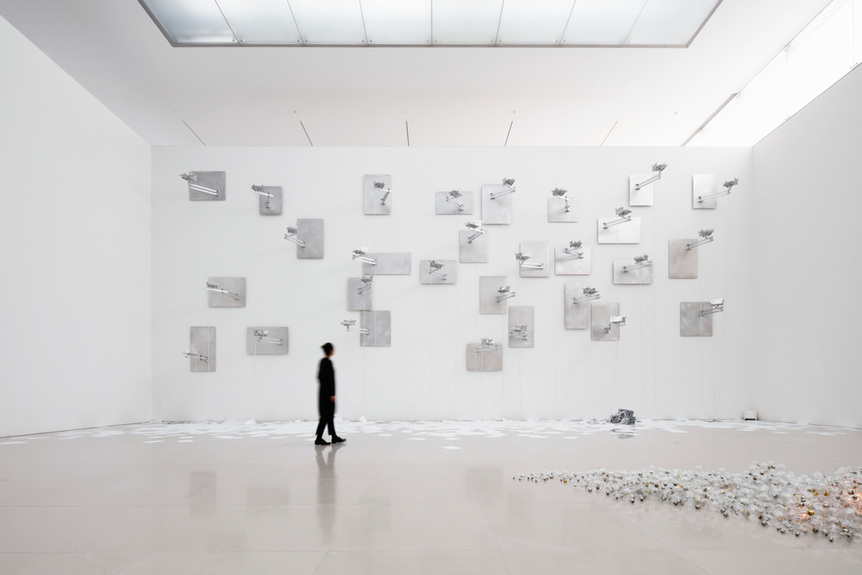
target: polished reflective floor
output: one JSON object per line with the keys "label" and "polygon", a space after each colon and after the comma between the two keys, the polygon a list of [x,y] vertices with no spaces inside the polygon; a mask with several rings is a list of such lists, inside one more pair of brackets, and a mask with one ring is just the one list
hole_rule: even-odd
{"label": "polished reflective floor", "polygon": [[752,462],[774,461],[797,474],[830,473],[841,467],[862,465],[862,430],[761,423],[645,422],[624,429],[597,422],[427,422],[413,423],[339,422],[338,432],[349,440],[340,446],[316,447],[312,445],[315,422],[287,423],[148,424],[0,439],[0,572],[4,574],[163,574],[479,574],[636,573],[685,574],[797,573],[862,574],[862,540],[830,542],[822,537],[784,535],[747,519],[649,501],[630,505],[556,482],[534,484],[513,480],[517,474],[547,471],[632,470],[655,467],[743,470]]}

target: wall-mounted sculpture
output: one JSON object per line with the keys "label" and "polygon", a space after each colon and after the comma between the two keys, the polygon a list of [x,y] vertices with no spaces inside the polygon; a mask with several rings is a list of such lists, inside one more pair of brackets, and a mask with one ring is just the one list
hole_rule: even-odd
{"label": "wall-mounted sculpture", "polygon": [[508,344],[510,348],[533,348],[535,340],[535,331],[534,306],[511,306],[508,310],[508,319],[509,335]]}
{"label": "wall-mounted sculpture", "polygon": [[188,183],[189,197],[189,201],[224,201],[226,196],[226,172],[206,172],[188,172],[179,176]]}
{"label": "wall-mounted sculpture", "polygon": [[392,180],[390,175],[365,175],[363,178],[363,213],[366,215],[390,215],[392,207]]}
{"label": "wall-mounted sculpture", "polygon": [[590,322],[591,302],[600,299],[600,295],[597,289],[579,284],[566,284],[564,291],[564,325],[565,329],[576,330],[584,330],[590,328]]}
{"label": "wall-mounted sculpture", "polygon": [[516,190],[514,186],[515,180],[511,178],[504,178],[501,185],[484,185],[481,190],[482,212],[482,221],[486,224],[511,224],[512,208],[511,196]]}
{"label": "wall-mounted sculpture", "polygon": [[693,175],[692,180],[692,200],[694,209],[715,209],[717,206],[717,198],[731,194],[732,188],[738,184],[738,178],[724,182],[719,189],[716,175]]}
{"label": "wall-mounted sculpture", "polygon": [[559,246],[555,248],[555,275],[589,275],[591,272],[591,247],[583,246],[582,241],[570,241],[567,246]]}
{"label": "wall-mounted sculpture", "polygon": [[524,278],[535,277],[548,277],[550,273],[549,269],[550,265],[550,243],[546,241],[525,241],[520,243],[520,251],[515,254],[515,258],[518,263],[519,275]]}
{"label": "wall-mounted sculpture", "polygon": [[435,192],[435,213],[438,215],[472,215],[474,211],[474,193],[457,190],[452,190],[448,192]]}
{"label": "wall-mounted sculpture", "polygon": [[360,278],[348,278],[347,294],[348,308],[349,311],[366,311],[372,309],[373,283],[374,276],[367,275]]}
{"label": "wall-mounted sculpture", "polygon": [[507,282],[506,276],[480,276],[480,291],[479,295],[480,301],[480,314],[506,314],[508,307],[508,300],[516,296],[516,293]]}
{"label": "wall-mounted sculpture", "polygon": [[420,284],[455,284],[457,279],[457,268],[455,260],[422,260],[420,263]]}
{"label": "wall-mounted sculpture", "polygon": [[653,280],[653,261],[650,260],[648,254],[636,256],[631,260],[613,262],[613,284],[636,285],[652,284]]}
{"label": "wall-mounted sculpture", "polygon": [[552,223],[561,222],[575,222],[579,221],[579,204],[576,200],[570,199],[567,195],[567,189],[556,188],[551,191],[551,196],[548,200],[548,222]]}
{"label": "wall-mounted sculpture", "polygon": [[490,252],[488,237],[481,221],[472,221],[465,224],[468,229],[459,231],[459,261],[462,263],[488,263]]}
{"label": "wall-mounted sculpture", "polygon": [[714,241],[713,233],[714,229],[703,229],[698,232],[700,239],[673,239],[669,240],[669,265],[668,270],[669,278],[674,279],[696,279],[698,276],[698,247],[707,243]]}
{"label": "wall-mounted sculpture", "polygon": [[206,286],[208,298],[208,306],[215,308],[238,307],[245,307],[246,303],[246,278],[242,277],[211,277],[207,279]]}
{"label": "wall-mounted sculpture", "polygon": [[713,335],[713,315],[724,311],[724,299],[720,298],[705,302],[681,302],[680,307],[680,335],[685,337],[694,336],[706,336],[708,337]]}
{"label": "wall-mounted sculpture", "polygon": [[365,331],[360,333],[360,347],[390,347],[391,343],[391,311],[360,311],[360,328]]}
{"label": "wall-mounted sculpture", "polygon": [[283,191],[281,186],[274,186],[252,185],[251,188],[254,193],[258,195],[259,203],[259,215],[281,215],[283,206]]}
{"label": "wall-mounted sculpture", "polygon": [[479,343],[468,343],[466,347],[466,367],[467,371],[489,372],[492,371],[502,371],[502,347],[491,338],[482,338]]}
{"label": "wall-mounted sculpture", "polygon": [[629,192],[630,196],[629,201],[629,206],[652,206],[654,203],[654,183],[660,179],[664,170],[667,168],[667,164],[652,164],[652,174],[629,175]]}
{"label": "wall-mounted sculpture", "polygon": [[411,253],[372,253],[367,251],[368,247],[364,247],[353,251],[352,259],[363,263],[362,270],[363,275],[410,275],[412,271],[412,257]]}
{"label": "wall-mounted sculpture", "polygon": [[620,303],[599,303],[593,302],[591,305],[591,340],[596,341],[618,341],[620,338],[620,327],[626,325],[626,317],[620,315]]}
{"label": "wall-mounted sculpture", "polygon": [[598,218],[598,243],[622,244],[633,243],[639,243],[641,236],[641,219],[632,216],[632,211],[624,207],[620,207],[615,210],[616,216],[607,218]]}
{"label": "wall-mounted sculpture", "polygon": [[190,328],[190,343],[189,350],[184,352],[184,356],[189,359],[189,372],[212,372],[216,371],[216,328],[212,326],[194,326]]}
{"label": "wall-mounted sculpture", "polygon": [[283,355],[288,353],[288,327],[248,327],[246,333],[246,349],[248,355]]}
{"label": "wall-mounted sculpture", "polygon": [[324,219],[297,219],[297,227],[287,227],[284,239],[296,245],[296,255],[297,259],[323,259],[324,255]]}

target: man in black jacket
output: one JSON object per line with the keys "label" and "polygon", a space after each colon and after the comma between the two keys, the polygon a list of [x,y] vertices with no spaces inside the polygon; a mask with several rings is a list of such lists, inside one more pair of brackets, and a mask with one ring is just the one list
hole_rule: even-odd
{"label": "man in black jacket", "polygon": [[336,399],[335,392],[335,381],[334,370],[330,359],[334,352],[333,344],[327,342],[322,346],[325,356],[320,362],[318,371],[319,389],[318,401],[320,418],[316,433],[315,445],[327,445],[331,444],[323,439],[324,428],[327,427],[333,443],[340,443],[346,440],[338,437],[335,431],[334,424],[335,403]]}

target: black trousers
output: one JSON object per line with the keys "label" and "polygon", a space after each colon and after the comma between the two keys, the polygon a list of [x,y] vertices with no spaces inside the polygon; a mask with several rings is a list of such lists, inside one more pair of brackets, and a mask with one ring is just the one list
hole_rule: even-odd
{"label": "black trousers", "polygon": [[335,403],[328,399],[319,403],[320,418],[316,433],[317,438],[321,440],[325,428],[328,428],[329,435],[332,437],[336,437],[334,423]]}

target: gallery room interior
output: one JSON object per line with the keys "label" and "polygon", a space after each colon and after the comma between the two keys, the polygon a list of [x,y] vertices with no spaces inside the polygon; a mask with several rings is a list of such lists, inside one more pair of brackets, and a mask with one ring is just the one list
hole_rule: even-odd
{"label": "gallery room interior", "polygon": [[[858,261],[862,132],[862,0],[530,0],[182,0],[0,0],[0,306],[0,574],[629,573],[862,572],[862,391],[858,377]],[[334,346],[338,445],[316,445],[318,370],[326,341]]]}

